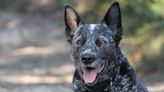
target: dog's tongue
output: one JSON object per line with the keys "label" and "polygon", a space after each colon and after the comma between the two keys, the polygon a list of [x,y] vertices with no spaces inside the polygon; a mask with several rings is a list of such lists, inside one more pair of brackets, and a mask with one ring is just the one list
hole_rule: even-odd
{"label": "dog's tongue", "polygon": [[90,70],[84,70],[83,73],[83,77],[84,81],[86,84],[91,83],[93,83],[95,81],[97,74],[98,70],[97,69],[94,69]]}

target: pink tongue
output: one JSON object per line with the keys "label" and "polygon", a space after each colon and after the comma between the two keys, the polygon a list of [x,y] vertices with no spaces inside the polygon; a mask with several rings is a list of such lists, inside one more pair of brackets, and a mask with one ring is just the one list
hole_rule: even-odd
{"label": "pink tongue", "polygon": [[95,81],[97,74],[97,69],[92,69],[94,70],[86,70],[82,72],[84,72],[83,75],[84,82],[87,84],[89,83],[93,83]]}

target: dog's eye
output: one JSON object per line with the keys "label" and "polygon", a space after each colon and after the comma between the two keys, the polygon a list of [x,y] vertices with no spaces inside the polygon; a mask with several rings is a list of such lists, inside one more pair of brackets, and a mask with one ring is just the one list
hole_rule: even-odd
{"label": "dog's eye", "polygon": [[84,39],[80,38],[81,39],[78,39],[76,43],[80,45],[84,45],[85,42]]}
{"label": "dog's eye", "polygon": [[108,42],[105,40],[101,38],[99,39],[97,39],[95,43],[96,43],[97,46],[103,46],[107,44]]}

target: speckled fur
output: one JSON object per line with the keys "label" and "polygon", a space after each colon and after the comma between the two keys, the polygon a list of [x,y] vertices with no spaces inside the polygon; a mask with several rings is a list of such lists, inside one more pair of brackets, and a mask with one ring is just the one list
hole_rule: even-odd
{"label": "speckled fur", "polygon": [[[75,71],[73,79],[73,88],[74,92],[148,92],[147,88],[137,79],[135,70],[133,68],[128,62],[127,58],[123,55],[120,49],[119,44],[120,41],[122,37],[122,32],[121,17],[119,5],[116,1],[116,3],[112,4],[111,9],[110,7],[108,11],[101,23],[97,24],[83,24],[78,14],[72,7],[66,5],[65,12],[66,36],[68,41],[71,45],[72,49],[72,56],[76,70]],[[92,65],[96,67],[104,64],[105,66],[100,74],[97,75],[95,82],[95,84],[91,85],[85,85],[83,77],[82,66],[87,66],[81,61],[82,54],[91,54],[95,56],[94,61],[89,65]],[[103,43],[96,43],[98,42],[96,41],[100,39],[106,42]],[[77,17],[68,16],[73,15]]]}

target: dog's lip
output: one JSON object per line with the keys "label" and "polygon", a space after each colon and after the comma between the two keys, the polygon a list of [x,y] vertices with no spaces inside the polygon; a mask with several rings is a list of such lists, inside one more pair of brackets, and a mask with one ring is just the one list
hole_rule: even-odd
{"label": "dog's lip", "polygon": [[[92,71],[92,70],[96,70],[96,77],[92,83],[85,83],[85,81],[83,76],[83,80],[84,80],[84,82],[87,86],[93,86],[94,84],[96,84],[97,78],[101,72],[103,71],[104,68],[105,68],[105,63],[97,66],[94,66],[94,67],[93,66],[87,66],[82,68],[82,72],[84,74],[84,72],[86,72],[86,71]],[[97,70],[96,70],[97,69]]]}
{"label": "dog's lip", "polygon": [[102,64],[98,66],[90,66],[88,65],[84,67],[82,67],[82,73],[84,73],[84,71],[89,70],[91,70],[98,69],[98,70],[97,74],[101,73],[105,66],[105,64]]}

